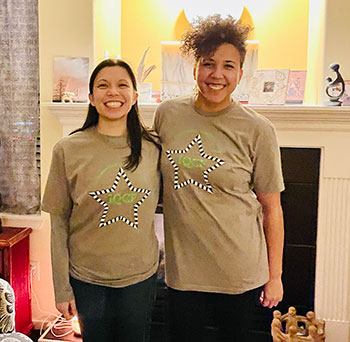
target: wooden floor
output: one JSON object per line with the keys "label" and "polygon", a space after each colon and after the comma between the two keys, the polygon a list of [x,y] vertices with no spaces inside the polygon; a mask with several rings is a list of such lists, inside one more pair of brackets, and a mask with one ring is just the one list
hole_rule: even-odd
{"label": "wooden floor", "polygon": [[[151,336],[151,342],[165,342],[166,340],[165,329],[164,329],[160,327],[156,329],[152,329]],[[37,342],[40,337],[40,330],[33,330],[29,336],[34,342]]]}

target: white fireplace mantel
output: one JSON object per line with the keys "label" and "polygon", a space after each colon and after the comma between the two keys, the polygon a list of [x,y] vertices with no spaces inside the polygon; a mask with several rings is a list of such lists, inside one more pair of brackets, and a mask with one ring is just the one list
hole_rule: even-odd
{"label": "white fireplace mantel", "polygon": [[[321,149],[320,181],[317,235],[315,295],[315,309],[317,317],[326,320],[326,342],[350,342],[350,107],[338,107],[306,105],[292,105],[290,106],[251,106],[259,113],[270,119],[276,128],[280,145],[284,147],[315,147]],[[87,113],[87,104],[41,103],[42,115],[55,115],[62,125],[64,135],[81,126]],[[157,104],[141,104],[139,108],[143,120],[147,126],[152,126],[153,116]]]}
{"label": "white fireplace mantel", "polygon": [[[260,106],[249,106],[265,116],[273,122],[277,129],[286,130],[295,130],[330,131],[337,131],[350,132],[350,107],[338,107],[310,105]],[[58,118],[63,127],[72,126],[76,129],[82,123],[86,116],[88,105],[87,103],[59,103],[47,102],[41,104],[41,108],[46,109]],[[139,104],[140,112],[144,121],[148,125],[152,125],[153,117],[157,104]]]}

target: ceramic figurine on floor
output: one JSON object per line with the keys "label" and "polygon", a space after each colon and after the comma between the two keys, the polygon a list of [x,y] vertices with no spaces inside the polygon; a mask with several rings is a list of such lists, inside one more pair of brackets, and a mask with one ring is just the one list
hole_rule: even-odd
{"label": "ceramic figurine on floor", "polygon": [[325,321],[323,320],[317,320],[313,311],[310,311],[306,313],[305,320],[302,321],[305,323],[305,328],[306,330],[309,334],[310,335],[309,331],[312,326],[316,327],[316,330],[319,335],[325,334],[324,333],[324,329]]}
{"label": "ceramic figurine on floor", "polygon": [[281,316],[281,320],[282,322],[285,321],[286,323],[286,332],[288,333],[291,326],[295,326],[298,330],[298,320],[302,320],[303,317],[301,316],[297,316],[296,313],[296,308],[292,306],[288,308],[288,313],[285,314]]}
{"label": "ceramic figurine on floor", "polygon": [[287,341],[290,342],[300,342],[299,336],[297,334],[298,330],[297,326],[293,325],[292,324],[289,328],[288,337]]}
{"label": "ceramic figurine on floor", "polygon": [[286,342],[288,338],[288,335],[284,333],[283,334],[281,322],[278,318],[274,318],[272,321],[271,328],[271,335],[273,339],[273,342]]}
{"label": "ceramic figurine on floor", "polygon": [[339,71],[340,66],[336,63],[332,63],[329,67],[330,69],[336,73],[336,77],[333,81],[331,77],[327,77],[326,79],[329,83],[326,87],[326,93],[329,98],[329,101],[325,103],[330,106],[340,106],[342,102],[339,100],[340,98],[343,94],[345,90],[345,84],[343,79]]}
{"label": "ceramic figurine on floor", "polygon": [[309,337],[310,337],[313,339],[310,341],[315,342],[324,342],[325,340],[325,335],[324,333],[320,334],[318,332],[318,328],[315,326],[310,326],[309,329]]}
{"label": "ceramic figurine on floor", "polygon": [[317,329],[317,321],[315,315],[316,314],[312,311],[308,311],[305,318],[306,318],[304,322],[305,324],[305,328],[308,333],[310,327],[313,326],[315,326]]}
{"label": "ceramic figurine on floor", "polygon": [[317,334],[317,329],[315,326],[311,326],[310,328],[310,332],[311,334],[307,336],[301,336],[298,334],[298,330],[295,326],[291,326],[289,331],[288,336],[287,342],[323,342],[324,340],[324,336],[322,337]]}
{"label": "ceramic figurine on floor", "polygon": [[[271,325],[271,335],[273,339],[273,342],[325,342],[325,332],[324,334],[325,321],[316,319],[315,313],[312,311],[307,312],[306,316],[302,316],[296,315],[296,311],[295,307],[289,307],[288,312],[282,316],[280,311],[276,310],[273,313],[273,319]],[[305,323],[305,330],[300,328],[299,323]],[[285,331],[283,331],[282,323],[285,322],[286,326]]]}
{"label": "ceramic figurine on floor", "polygon": [[317,330],[317,334],[322,335],[324,335],[325,321],[323,320],[317,320],[317,325],[316,323]]}
{"label": "ceramic figurine on floor", "polygon": [[277,319],[281,320],[282,315],[280,311],[278,310],[274,310],[273,313],[273,318],[277,318]]}

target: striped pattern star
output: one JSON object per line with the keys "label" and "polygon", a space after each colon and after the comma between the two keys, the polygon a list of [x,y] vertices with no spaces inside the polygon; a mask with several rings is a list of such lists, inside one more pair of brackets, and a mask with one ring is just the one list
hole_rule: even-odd
{"label": "striped pattern star", "polygon": [[[198,134],[190,143],[185,149],[181,150],[167,150],[166,154],[170,162],[174,169],[174,186],[175,190],[182,188],[190,184],[192,184],[210,193],[213,193],[212,185],[210,183],[208,179],[208,175],[217,168],[224,164],[224,161],[216,157],[211,156],[205,153],[203,147],[200,134]],[[203,171],[203,177],[205,185],[191,178],[179,183],[179,167],[173,159],[172,156],[174,154],[187,154],[196,143],[198,146],[199,152],[201,157],[215,162],[215,164]]]}
{"label": "striped pattern star", "polygon": [[[100,190],[88,193],[94,199],[101,205],[104,207],[99,226],[101,228],[107,226],[116,222],[121,221],[136,229],[138,228],[138,209],[139,207],[151,193],[151,190],[134,187],[131,182],[122,168],[120,168],[118,172],[112,187],[104,190]],[[131,192],[132,191],[138,193],[143,193],[144,195],[138,202],[134,204],[133,208],[134,220],[133,222],[124,216],[121,215],[113,218],[106,221],[106,217],[108,213],[109,209],[108,203],[101,199],[99,196],[102,195],[115,192],[122,176],[123,180],[124,179]]]}

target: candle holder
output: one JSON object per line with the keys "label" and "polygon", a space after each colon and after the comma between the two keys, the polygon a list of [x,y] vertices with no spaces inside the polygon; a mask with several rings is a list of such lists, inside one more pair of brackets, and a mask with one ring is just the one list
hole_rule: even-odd
{"label": "candle holder", "polygon": [[336,63],[332,63],[329,67],[332,71],[336,73],[336,77],[333,81],[331,77],[327,77],[326,79],[329,83],[326,87],[325,91],[329,99],[325,104],[329,106],[341,106],[342,102],[339,100],[343,94],[345,90],[345,84],[343,79],[339,71],[340,66]]}

